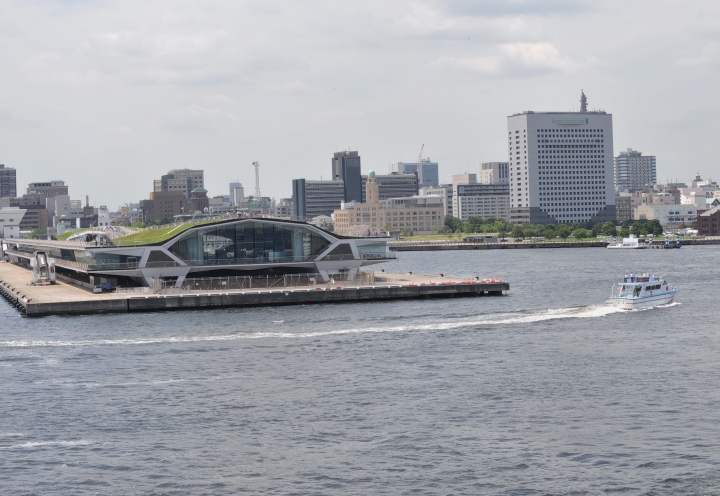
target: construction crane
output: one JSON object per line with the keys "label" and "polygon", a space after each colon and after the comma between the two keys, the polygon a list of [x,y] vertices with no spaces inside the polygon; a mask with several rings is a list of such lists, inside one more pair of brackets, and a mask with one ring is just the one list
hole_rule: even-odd
{"label": "construction crane", "polygon": [[259,176],[259,163],[257,162],[253,162],[252,164],[255,168],[255,195],[256,199],[262,198],[261,197],[260,187]]}

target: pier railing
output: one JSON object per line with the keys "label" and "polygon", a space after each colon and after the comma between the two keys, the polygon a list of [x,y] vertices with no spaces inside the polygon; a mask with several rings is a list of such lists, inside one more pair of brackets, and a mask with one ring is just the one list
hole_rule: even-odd
{"label": "pier railing", "polygon": [[234,276],[220,277],[188,278],[184,279],[180,287],[175,287],[176,282],[156,280],[153,286],[154,291],[163,294],[173,294],[200,291],[213,291],[236,290],[300,288],[332,287],[360,286],[373,284],[375,279],[373,272],[358,271],[353,279],[349,280],[349,273],[332,274],[330,281],[325,281],[320,273],[290,274],[279,276]]}

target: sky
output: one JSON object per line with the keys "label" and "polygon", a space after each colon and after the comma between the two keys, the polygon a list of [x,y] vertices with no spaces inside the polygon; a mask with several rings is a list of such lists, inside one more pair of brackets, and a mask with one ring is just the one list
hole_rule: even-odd
{"label": "sky", "polygon": [[659,180],[690,181],[696,173],[719,180],[717,143],[720,129],[717,83],[720,72],[720,2],[702,1],[431,0],[423,1],[207,1],[0,0],[0,163],[17,169],[19,194],[31,182],[65,179],[72,197],[113,208],[148,197],[153,181],[172,168],[204,169],[209,196],[228,194],[228,182],[239,179],[251,195],[254,191],[254,161],[259,161],[262,196],[290,197],[292,178],[329,179],[333,152],[358,149],[364,172],[387,173],[392,162],[415,162],[424,143],[424,156],[438,162],[441,182],[460,172],[479,172],[480,162],[508,160],[505,140],[507,115],[528,110],[577,111],[581,88],[587,94],[590,109],[602,109],[613,115],[615,153],[630,147],[657,158]]}

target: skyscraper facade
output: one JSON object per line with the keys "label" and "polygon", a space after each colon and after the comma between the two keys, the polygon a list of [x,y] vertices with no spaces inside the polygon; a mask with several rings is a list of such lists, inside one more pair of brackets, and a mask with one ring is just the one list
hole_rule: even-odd
{"label": "skyscraper facade", "polygon": [[357,151],[346,151],[344,152],[336,152],[333,157],[332,162],[332,179],[335,181],[344,181],[344,202],[354,201],[361,202],[363,193],[361,171],[361,159]]}
{"label": "skyscraper facade", "polygon": [[623,151],[614,159],[615,171],[615,184],[618,191],[635,190],[639,190],[657,183],[656,156],[643,156],[642,153],[629,148],[625,151]]}
{"label": "skyscraper facade", "polygon": [[523,112],[508,117],[509,180],[510,186],[510,222],[515,224],[578,223],[594,222],[601,223],[615,219],[613,168],[613,142],[612,115],[602,111],[587,111],[587,102],[583,93],[580,112]]}

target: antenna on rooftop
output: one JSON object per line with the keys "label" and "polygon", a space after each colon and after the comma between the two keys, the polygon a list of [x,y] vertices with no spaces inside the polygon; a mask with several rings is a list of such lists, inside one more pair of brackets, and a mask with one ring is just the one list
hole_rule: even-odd
{"label": "antenna on rooftop", "polygon": [[252,164],[255,168],[255,197],[260,199],[261,195],[260,189],[259,174],[259,163],[257,162],[253,162]]}
{"label": "antenna on rooftop", "polygon": [[582,113],[586,113],[587,111],[587,98],[584,93],[584,90],[581,89],[580,108],[580,112]]}

